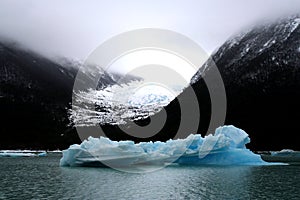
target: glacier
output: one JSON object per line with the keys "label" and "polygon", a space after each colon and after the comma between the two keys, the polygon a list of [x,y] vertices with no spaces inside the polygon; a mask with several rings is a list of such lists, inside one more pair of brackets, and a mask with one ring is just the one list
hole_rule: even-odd
{"label": "glacier", "polygon": [[262,160],[260,156],[247,149],[245,145],[250,142],[250,138],[246,132],[233,126],[224,126],[216,129],[215,133],[203,137],[199,134],[193,134],[184,139],[170,140],[163,142],[158,141],[154,142],[143,142],[135,144],[133,141],[112,141],[105,137],[96,138],[90,137],[79,145],[77,144],[72,145],[67,149],[63,151],[63,155],[60,161],[60,166],[96,166],[117,168],[124,167],[128,168],[136,166],[159,165],[164,166],[169,164],[190,165],[267,165],[272,164]]}
{"label": "glacier", "polygon": [[[144,119],[157,113],[170,103],[175,97],[181,93],[183,89],[179,86],[172,86],[171,93],[168,89],[152,84],[148,85],[142,81],[134,81],[124,84],[117,84],[105,87],[100,90],[89,89],[86,91],[81,91],[75,94],[74,97],[75,104],[73,104],[71,109],[69,109],[70,118],[76,127],[94,126],[100,124],[105,124],[118,125],[125,124],[129,121],[135,120]],[[95,105],[102,109],[90,109],[95,107]],[[82,106],[84,102],[87,105]]]}

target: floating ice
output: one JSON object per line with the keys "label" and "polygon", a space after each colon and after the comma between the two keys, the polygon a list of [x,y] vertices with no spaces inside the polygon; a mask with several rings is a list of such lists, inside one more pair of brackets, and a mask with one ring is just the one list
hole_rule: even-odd
{"label": "floating ice", "polygon": [[5,152],[1,152],[0,155],[0,157],[32,157],[37,155],[33,153],[21,153],[15,152],[17,153]]}
{"label": "floating ice", "polygon": [[47,152],[43,151],[35,152],[36,151],[23,150],[25,151],[17,150],[3,150],[1,151],[0,152],[0,157],[33,157],[37,156],[39,157],[43,157],[47,155]]}
{"label": "floating ice", "polygon": [[60,161],[60,166],[92,166],[129,167],[139,165],[164,165],[172,163],[175,163],[183,165],[264,165],[269,164],[262,160],[260,155],[255,154],[245,147],[245,144],[249,143],[250,139],[246,132],[233,126],[225,126],[217,128],[213,135],[209,135],[203,138],[198,134],[189,136],[185,139],[169,140],[166,142],[144,142],[136,144],[132,141],[119,141],[121,142],[112,141],[104,137],[96,138],[90,137],[79,145],[77,144],[71,145],[68,149],[63,151],[63,156]]}
{"label": "floating ice", "polygon": [[275,162],[286,163],[300,165],[300,151],[296,151],[288,149],[284,149],[280,151],[272,151],[266,154],[263,154],[261,155],[263,160],[270,162]]}
{"label": "floating ice", "polygon": [[270,151],[271,155],[275,156],[279,155],[277,156],[284,155],[290,155],[298,153],[297,152],[291,149],[284,149],[280,151],[272,151],[271,152]]}

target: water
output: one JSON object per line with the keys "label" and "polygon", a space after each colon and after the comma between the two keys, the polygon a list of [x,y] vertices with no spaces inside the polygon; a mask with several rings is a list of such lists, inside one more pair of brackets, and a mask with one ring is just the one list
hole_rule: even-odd
{"label": "water", "polygon": [[270,166],[252,167],[248,166],[236,167],[204,167],[172,166],[155,172],[143,174],[132,174],[104,168],[63,168],[58,166],[61,155],[57,154],[46,157],[20,158],[0,158],[0,199],[152,199],[258,199],[300,199],[300,166]]}

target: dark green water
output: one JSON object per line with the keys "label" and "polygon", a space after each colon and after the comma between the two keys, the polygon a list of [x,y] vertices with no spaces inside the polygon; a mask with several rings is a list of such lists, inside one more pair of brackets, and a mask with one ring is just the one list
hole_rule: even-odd
{"label": "dark green water", "polygon": [[253,167],[246,166],[240,167],[170,167],[150,173],[140,174],[132,174],[104,168],[63,168],[58,166],[60,154],[45,157],[25,158],[0,158],[0,178],[1,182],[0,191],[0,199],[273,199],[300,199],[300,166],[275,166]]}

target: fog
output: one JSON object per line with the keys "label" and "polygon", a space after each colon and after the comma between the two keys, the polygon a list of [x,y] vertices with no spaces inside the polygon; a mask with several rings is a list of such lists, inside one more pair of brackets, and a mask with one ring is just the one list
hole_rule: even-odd
{"label": "fog", "polygon": [[49,57],[59,56],[82,60],[86,58],[93,50],[103,42],[115,35],[128,31],[141,28],[156,28],[167,29],[178,32],[187,36],[196,42],[209,53],[213,52],[217,48],[223,43],[232,35],[264,19],[277,17],[283,15],[291,14],[300,10],[300,0],[248,0],[184,0],[153,0],[149,1],[143,0],[122,0],[104,1],[88,0],[84,1],[74,0],[0,0],[0,36],[14,40],[21,43],[25,46]]}

